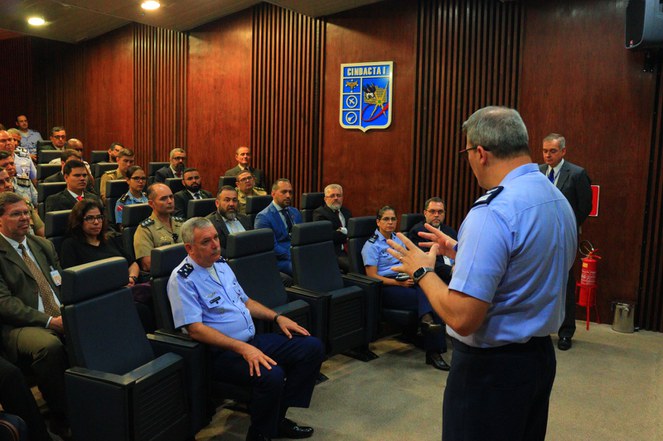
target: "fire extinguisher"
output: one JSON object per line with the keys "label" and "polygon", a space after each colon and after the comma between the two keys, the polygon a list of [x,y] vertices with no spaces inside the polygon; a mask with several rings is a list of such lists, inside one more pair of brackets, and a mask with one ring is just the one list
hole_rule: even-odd
{"label": "fire extinguisher", "polygon": [[582,263],[579,287],[578,305],[583,306],[594,306],[596,301],[595,296],[595,291],[597,287],[596,279],[597,273],[597,268],[598,260],[602,258],[597,254],[598,250],[594,248],[590,242],[585,240],[580,244],[579,251],[584,257],[580,259]]}

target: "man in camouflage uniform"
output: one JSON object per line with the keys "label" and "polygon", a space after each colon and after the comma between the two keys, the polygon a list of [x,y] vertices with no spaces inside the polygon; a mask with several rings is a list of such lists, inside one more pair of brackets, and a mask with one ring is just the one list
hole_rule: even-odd
{"label": "man in camouflage uniform", "polygon": [[255,179],[251,172],[246,170],[241,172],[237,175],[237,182],[236,180],[239,205],[239,213],[246,214],[246,201],[248,196],[262,196],[267,195],[267,192],[262,188],[255,186]]}

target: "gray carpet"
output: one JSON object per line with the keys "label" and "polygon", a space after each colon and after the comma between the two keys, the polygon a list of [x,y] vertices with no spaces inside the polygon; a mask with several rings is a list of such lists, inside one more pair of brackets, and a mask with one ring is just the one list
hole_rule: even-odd
{"label": "gray carpet", "polygon": [[[565,352],[557,351],[558,369],[552,396],[547,439],[556,441],[575,440],[663,440],[663,334],[643,331],[632,334],[621,334],[611,330],[610,326],[592,324],[588,332],[579,321],[573,348]],[[381,357],[367,364],[341,355],[333,357],[323,364],[322,370],[330,379],[315,388],[311,409],[292,409],[287,415],[299,423],[313,426],[317,430],[311,439],[320,441],[343,440],[441,440],[441,418],[442,398],[447,374],[425,365],[423,351],[395,338],[384,338],[370,346]],[[196,436],[197,441],[244,441],[250,418],[244,413],[220,408],[211,424]],[[448,362],[451,357],[449,353],[444,356]]]}

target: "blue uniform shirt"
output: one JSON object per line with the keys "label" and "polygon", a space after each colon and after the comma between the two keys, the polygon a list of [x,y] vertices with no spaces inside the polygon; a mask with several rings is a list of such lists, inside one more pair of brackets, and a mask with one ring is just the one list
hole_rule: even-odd
{"label": "blue uniform shirt", "polygon": [[115,207],[115,222],[121,225],[122,219],[123,207],[129,205],[143,203],[147,203],[148,201],[147,195],[144,192],[140,198],[136,198],[130,193],[132,192],[128,192],[117,200]]}
{"label": "blue uniform shirt", "polygon": [[21,138],[21,146],[25,148],[30,155],[36,154],[37,150],[36,146],[38,141],[42,141],[42,137],[39,132],[34,130],[28,129],[27,134],[20,130]]}
{"label": "blue uniform shirt", "polygon": [[220,283],[213,279],[207,269],[200,266],[187,256],[182,262],[172,273],[169,280],[167,290],[173,315],[174,324],[177,328],[197,322],[201,322],[229,337],[246,342],[252,339],[255,334],[255,329],[250,313],[245,304],[249,299],[240,285],[231,269],[224,260],[220,259],[214,263],[213,268],[218,276]]}
{"label": "blue uniform shirt", "polygon": [[464,338],[448,328],[448,333],[468,345],[478,347],[494,347],[512,343],[523,343],[535,336],[545,336],[557,331],[563,319],[565,293],[568,274],[575,257],[577,245],[577,234],[574,214],[566,198],[539,170],[537,164],[526,164],[511,171],[499,185],[504,188],[480,198],[471,209],[460,228],[456,264],[449,288],[490,303],[485,320],[476,332]]}
{"label": "blue uniform shirt", "polygon": [[[376,229],[374,234],[364,245],[362,249],[362,258],[365,266],[377,266],[377,275],[390,278],[394,278],[399,274],[391,269],[391,267],[400,265],[399,261],[386,251],[390,248],[384,236]],[[404,246],[403,242],[393,233],[391,239],[400,245]]]}

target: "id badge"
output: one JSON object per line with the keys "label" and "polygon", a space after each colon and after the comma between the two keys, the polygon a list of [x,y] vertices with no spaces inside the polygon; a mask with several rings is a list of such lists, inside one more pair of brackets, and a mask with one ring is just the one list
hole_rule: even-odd
{"label": "id badge", "polygon": [[50,274],[53,281],[56,286],[60,286],[62,282],[62,278],[58,270],[52,268]]}

